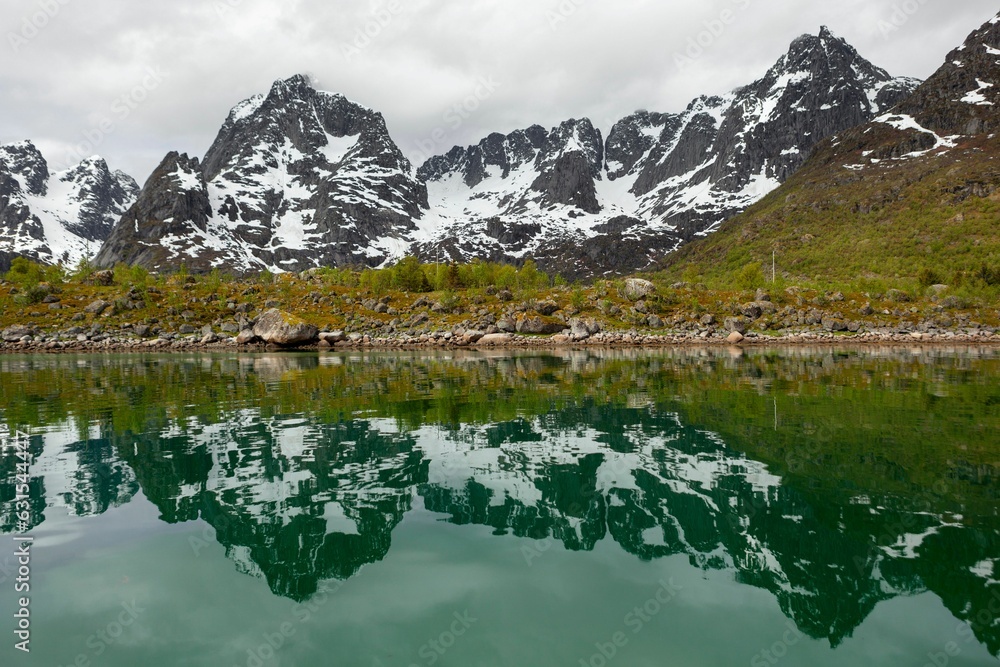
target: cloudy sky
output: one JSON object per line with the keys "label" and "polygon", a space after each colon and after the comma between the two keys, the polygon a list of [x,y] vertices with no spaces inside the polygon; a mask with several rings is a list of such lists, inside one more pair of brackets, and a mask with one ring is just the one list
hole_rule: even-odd
{"label": "cloudy sky", "polygon": [[98,154],[143,182],[169,149],[203,156],[232,105],[295,73],[309,73],[322,89],[338,92],[382,112],[397,143],[410,158],[476,142],[491,131],[507,132],[536,123],[550,127],[570,117],[590,117],[605,133],[615,120],[639,108],[677,112],[699,94],[719,94],[760,77],[799,35],[827,26],[854,45],[863,56],[894,74],[925,78],[934,71],[948,52],[999,9],[995,0],[841,0],[830,2],[791,0],[494,0],[174,0],[163,2],[125,0],[3,0],[3,43],[0,47],[0,143],[32,138],[55,167],[63,167],[80,155]]}

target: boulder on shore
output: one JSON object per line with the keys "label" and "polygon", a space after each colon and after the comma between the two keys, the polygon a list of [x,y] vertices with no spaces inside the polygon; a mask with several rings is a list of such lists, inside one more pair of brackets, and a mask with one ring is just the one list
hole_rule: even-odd
{"label": "boulder on shore", "polygon": [[655,293],[656,288],[652,282],[643,279],[632,278],[625,280],[624,291],[624,296],[631,301],[637,301],[645,298]]}
{"label": "boulder on shore", "polygon": [[292,314],[273,308],[264,312],[259,318],[253,329],[253,333],[267,343],[287,347],[305,345],[316,341],[319,333],[318,328]]}
{"label": "boulder on shore", "polygon": [[535,316],[537,317],[523,317],[517,321],[516,328],[518,333],[542,335],[560,333],[566,328],[563,323]]}

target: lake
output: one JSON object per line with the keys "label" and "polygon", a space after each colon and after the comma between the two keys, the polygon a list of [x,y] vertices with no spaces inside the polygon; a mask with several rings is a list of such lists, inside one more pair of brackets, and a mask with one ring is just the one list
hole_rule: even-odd
{"label": "lake", "polygon": [[[0,550],[1,665],[140,666],[538,666],[997,665],[1000,644],[1000,348],[897,347],[670,350],[212,355],[0,356],[0,420],[8,431],[0,478],[0,521],[7,545]],[[30,536],[29,593],[17,593],[19,539]],[[28,594],[30,654],[16,649],[15,623]]]}

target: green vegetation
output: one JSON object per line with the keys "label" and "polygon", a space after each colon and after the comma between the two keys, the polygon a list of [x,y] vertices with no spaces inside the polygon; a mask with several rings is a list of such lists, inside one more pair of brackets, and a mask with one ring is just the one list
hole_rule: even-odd
{"label": "green vegetation", "polygon": [[[738,264],[731,275],[691,264],[684,269],[682,282],[669,270],[644,276],[652,281],[656,291],[638,303],[627,297],[624,278],[569,285],[542,272],[530,260],[520,267],[480,261],[463,264],[424,264],[411,256],[386,269],[314,269],[301,275],[264,273],[240,278],[217,271],[202,275],[189,274],[183,266],[173,275],[151,274],[141,267],[116,266],[112,271],[97,272],[84,263],[68,275],[61,267],[46,267],[18,258],[0,285],[0,329],[16,324],[30,324],[49,332],[96,324],[111,328],[128,324],[151,324],[173,332],[183,325],[218,327],[263,310],[269,302],[321,328],[371,332],[397,327],[419,311],[428,315],[425,326],[433,329],[488,328],[477,319],[489,314],[494,319],[536,314],[539,304],[565,321],[575,317],[596,319],[605,330],[697,331],[702,316],[712,315],[718,328],[729,318],[742,314],[742,304],[755,300],[758,288],[766,289],[778,312],[767,313],[751,325],[751,331],[774,332],[803,326],[802,311],[817,311],[868,327],[909,326],[933,320],[940,329],[973,322],[988,327],[1000,327],[997,296],[1000,291],[1000,276],[986,264],[943,287],[939,271],[925,264],[912,278],[899,280],[867,275],[846,283],[795,279],[779,273],[773,282],[759,260]],[[98,316],[84,310],[98,298],[114,305]]]}
{"label": "green vegetation", "polygon": [[[887,160],[858,172],[843,168],[844,163],[861,161],[860,155],[847,156],[822,149],[783,186],[706,238],[700,239],[667,258],[662,275],[665,280],[699,282],[713,289],[747,288],[762,278],[770,284],[773,256],[780,284],[824,291],[883,293],[893,288],[917,294],[934,285],[947,285],[950,294],[974,307],[994,307],[1000,299],[1000,193],[1000,176],[990,156],[994,148],[976,145],[922,160]],[[765,267],[761,276],[750,266]]]}

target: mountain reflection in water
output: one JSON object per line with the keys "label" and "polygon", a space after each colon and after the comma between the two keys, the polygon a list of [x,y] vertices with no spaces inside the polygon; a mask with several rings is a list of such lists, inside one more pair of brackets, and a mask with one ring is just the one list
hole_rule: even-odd
{"label": "mountain reflection in water", "polygon": [[[394,530],[413,509],[423,508],[454,524],[489,526],[497,541],[511,535],[586,553],[606,539],[643,561],[684,553],[696,568],[728,572],[740,584],[768,590],[799,630],[837,645],[852,633],[882,600],[930,591],[991,650],[1000,654],[1000,625],[984,610],[1000,607],[1000,519],[997,514],[1000,431],[1000,352],[991,349],[877,350],[798,349],[744,354],[724,351],[290,355],[247,357],[205,356],[9,357],[0,359],[0,414],[9,425],[31,431],[31,486],[36,526],[54,506],[84,518],[127,503],[141,490],[168,523],[207,521],[206,539],[219,542],[240,571],[263,580],[274,594],[305,601],[325,579],[346,579],[389,554]],[[14,459],[5,452],[0,507],[3,532],[14,532]]]}

